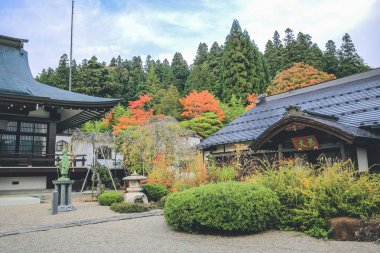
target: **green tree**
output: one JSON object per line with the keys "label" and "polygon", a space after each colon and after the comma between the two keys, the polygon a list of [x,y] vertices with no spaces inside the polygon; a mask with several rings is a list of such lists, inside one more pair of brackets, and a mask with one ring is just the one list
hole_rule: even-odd
{"label": "green tree", "polygon": [[339,57],[339,68],[337,74],[338,77],[342,77],[366,71],[370,69],[364,62],[362,58],[357,54],[354,44],[349,34],[347,33],[343,36],[342,41],[343,41],[340,49],[338,53]]}
{"label": "green tree", "polygon": [[327,48],[326,49],[323,55],[323,71],[327,73],[337,75],[338,70],[339,66],[339,62],[336,47],[335,42],[331,40],[328,40],[325,46]]}
{"label": "green tree", "polygon": [[247,93],[252,90],[252,83],[249,83],[250,69],[248,68],[249,64],[249,59],[252,55],[246,55],[251,53],[246,50],[245,46],[247,44],[240,26],[238,21],[234,20],[229,34],[226,39],[225,48],[223,52],[222,63],[222,78],[223,82],[222,87],[222,101],[229,101],[234,93],[239,98],[246,97]]}
{"label": "green tree", "polygon": [[295,61],[296,63],[297,53],[295,37],[293,33],[293,30],[289,28],[288,27],[285,31],[284,44],[284,64],[283,69],[287,69],[294,65],[293,64]]}
{"label": "green tree", "polygon": [[105,66],[97,61],[97,59],[94,55],[90,60],[84,60],[81,67],[79,71],[79,79],[75,86],[73,87],[73,91],[86,94],[91,95],[102,97],[114,97],[114,94],[120,90],[120,85],[112,81],[111,75]]}
{"label": "green tree", "polygon": [[144,81],[144,70],[143,70],[141,58],[138,56],[134,56],[130,64],[129,77],[124,96],[126,101],[133,101],[138,99],[139,95],[143,94],[148,92],[148,87],[147,87],[145,82]]}
{"label": "green tree", "polygon": [[56,86],[55,83],[55,78],[54,80],[55,74],[55,70],[50,67],[47,69],[43,69],[41,73],[40,74],[36,76],[36,80],[42,83],[47,84],[52,86]]}
{"label": "green tree", "polygon": [[194,64],[192,65],[197,66],[202,64],[207,60],[208,54],[208,47],[206,43],[200,43],[198,47],[196,56],[194,60]]}
{"label": "green tree", "polygon": [[146,87],[148,87],[148,93],[152,95],[154,97],[156,92],[160,89],[162,88],[162,86],[158,76],[157,77],[154,61],[153,61],[149,64],[151,64],[148,69],[148,71],[146,75],[145,84]]}
{"label": "green tree", "polygon": [[202,116],[186,121],[181,122],[180,125],[184,127],[186,127],[194,131],[201,136],[205,138],[209,136],[219,130],[223,125],[216,114],[212,112],[207,112],[202,114]]}
{"label": "green tree", "polygon": [[156,95],[157,97],[157,102],[153,105],[154,111],[158,114],[163,114],[169,116],[176,117],[174,118],[179,118],[181,110],[181,106],[179,102],[180,95],[176,87],[172,85],[170,85],[167,90],[163,89],[158,91]]}
{"label": "green tree", "polygon": [[209,67],[207,63],[208,62],[201,63],[203,64],[193,66],[193,67],[186,81],[185,89],[183,93],[186,94],[194,90],[201,91],[210,89],[209,76]]}
{"label": "green tree", "polygon": [[55,86],[62,89],[68,90],[69,82],[69,60],[67,55],[65,54],[63,54],[60,59],[59,62],[57,69],[55,71],[55,78],[54,76],[55,82]]}
{"label": "green tree", "polygon": [[177,88],[180,93],[184,91],[186,80],[189,74],[189,70],[187,62],[183,59],[182,54],[178,52],[177,51],[174,55],[171,65],[172,72],[174,77],[174,84]]}
{"label": "green tree", "polygon": [[157,74],[159,78],[163,88],[165,89],[169,87],[169,85],[173,85],[174,83],[174,78],[172,70],[170,65],[167,59],[164,59],[164,60],[161,64],[160,60],[157,60],[156,62],[156,66]]}
{"label": "green tree", "polygon": [[220,47],[217,42],[214,42],[211,47],[209,52],[207,61],[208,69],[208,88],[209,92],[216,96],[216,97],[221,98],[221,94],[222,72],[222,63],[223,47]]}
{"label": "green tree", "polygon": [[245,112],[245,108],[241,100],[237,99],[235,95],[232,95],[231,99],[228,104],[221,103],[220,105],[225,114],[225,119],[223,120],[223,124],[227,124],[234,120]]}

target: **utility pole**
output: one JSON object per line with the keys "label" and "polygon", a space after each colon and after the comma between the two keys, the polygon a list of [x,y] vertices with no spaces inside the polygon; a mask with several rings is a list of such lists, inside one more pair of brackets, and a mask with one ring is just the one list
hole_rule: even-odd
{"label": "utility pole", "polygon": [[69,71],[69,91],[71,91],[72,83],[72,52],[73,36],[73,23],[74,7],[74,0],[72,0],[72,5],[71,22],[71,33],[70,50],[70,54]]}

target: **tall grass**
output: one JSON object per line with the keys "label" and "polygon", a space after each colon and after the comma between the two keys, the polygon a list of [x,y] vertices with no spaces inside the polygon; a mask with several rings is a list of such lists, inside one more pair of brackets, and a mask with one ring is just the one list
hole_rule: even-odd
{"label": "tall grass", "polygon": [[328,220],[334,217],[344,216],[355,217],[369,217],[380,213],[380,177],[377,175],[363,174],[359,175],[350,162],[338,162],[334,164],[321,163],[316,166],[307,165],[297,166],[294,161],[284,161],[277,168],[272,166],[264,170],[257,172],[245,180],[259,183],[275,191],[279,197],[281,202],[281,219],[279,227],[286,230],[293,229],[303,231],[315,237],[328,237]]}

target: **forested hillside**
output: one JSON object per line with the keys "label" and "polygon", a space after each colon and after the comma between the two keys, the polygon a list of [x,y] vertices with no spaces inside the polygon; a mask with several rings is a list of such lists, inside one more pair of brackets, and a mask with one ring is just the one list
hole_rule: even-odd
{"label": "forested hillside", "polygon": [[[203,115],[226,124],[244,112],[244,108],[254,106],[253,99],[259,94],[265,93],[269,95],[302,87],[331,79],[339,78],[371,69],[357,53],[353,42],[348,34],[344,35],[339,49],[333,40],[327,41],[324,50],[312,41],[311,35],[299,32],[296,37],[290,28],[286,28],[283,39],[276,30],[272,39],[267,42],[264,52],[261,52],[246,30],[242,30],[238,21],[234,19],[230,32],[227,36],[223,45],[214,42],[210,47],[205,43],[199,43],[194,61],[190,64],[186,62],[180,52],[175,52],[170,62],[166,60],[154,59],[149,55],[144,62],[140,56],[135,56],[130,59],[123,59],[119,56],[112,58],[109,63],[101,62],[94,55],[90,60],[84,59],[79,65],[74,59],[72,71],[72,87],[73,91],[95,96],[121,98],[124,105],[128,107],[128,102],[138,100],[141,95],[147,95],[151,98],[148,102],[150,108],[154,109],[154,115],[164,114],[183,120],[183,106],[180,99],[192,94],[194,90],[200,92],[207,90],[218,102],[224,113],[224,118],[207,115]],[[60,59],[57,68],[44,69],[37,77],[38,81],[68,90],[69,60],[65,53]],[[294,76],[292,82],[287,81],[288,75]]]}

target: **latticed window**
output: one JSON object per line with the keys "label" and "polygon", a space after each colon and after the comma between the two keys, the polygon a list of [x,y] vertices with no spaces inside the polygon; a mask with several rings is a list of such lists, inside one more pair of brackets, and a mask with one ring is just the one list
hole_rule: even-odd
{"label": "latticed window", "polygon": [[46,155],[47,149],[47,144],[48,124],[46,123],[24,122],[8,121],[7,128],[0,131],[0,154],[4,155],[13,154],[34,155],[38,156],[42,155]]}
{"label": "latticed window", "polygon": [[68,142],[64,141],[65,140],[61,140],[57,142],[56,146],[56,150],[57,152],[61,152],[65,146],[67,148],[68,146]]}
{"label": "latticed window", "polygon": [[100,159],[112,159],[112,149],[110,147],[102,146],[97,149],[97,158]]}

